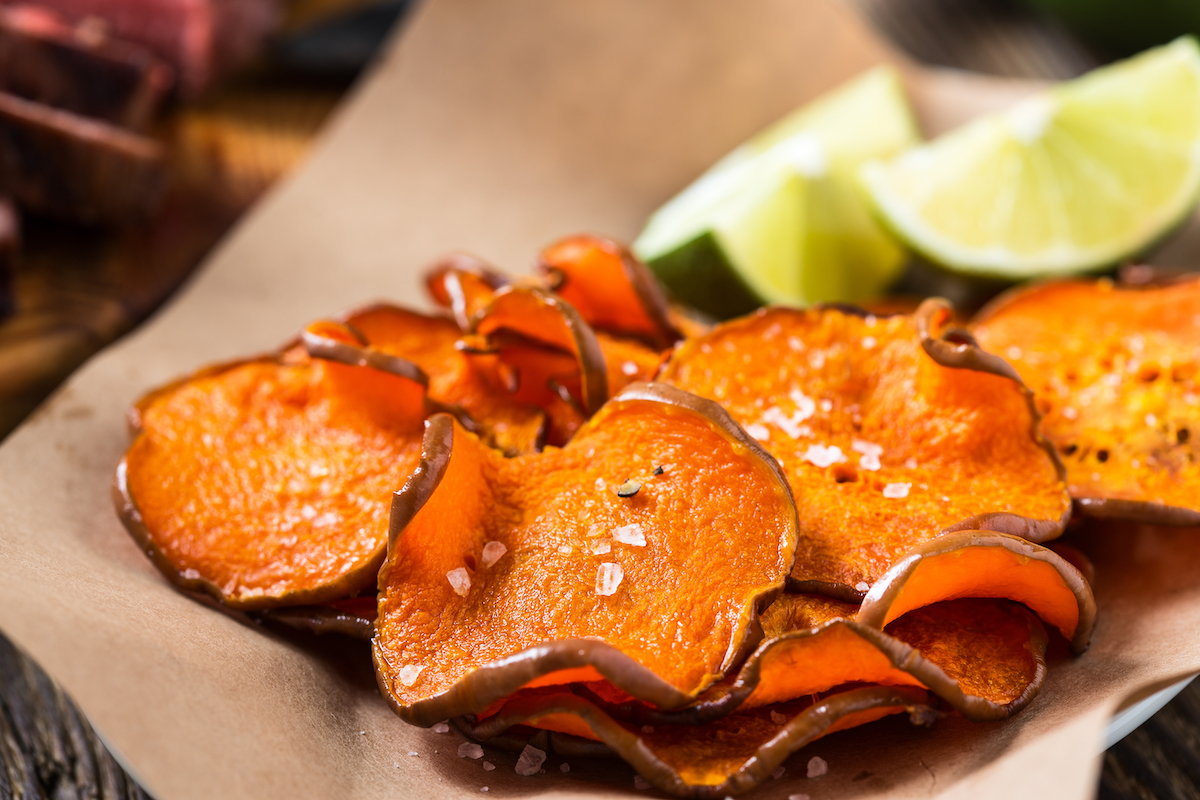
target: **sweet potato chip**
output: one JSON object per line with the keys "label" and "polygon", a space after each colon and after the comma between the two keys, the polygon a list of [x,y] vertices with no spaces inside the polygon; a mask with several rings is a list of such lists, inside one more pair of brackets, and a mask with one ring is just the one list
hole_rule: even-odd
{"label": "sweet potato chip", "polygon": [[182,588],[205,591],[232,607],[249,610],[286,605],[319,604],[371,588],[386,551],[389,498],[418,463],[425,410],[423,375],[413,364],[362,347],[346,327],[324,322],[305,330],[305,347],[319,357],[288,364],[272,356],[208,369],[152,393],[139,402],[131,415],[137,436],[117,470],[113,496],[126,527],[163,573]]}
{"label": "sweet potato chip", "polygon": [[478,712],[524,686],[606,679],[627,693],[662,707],[680,707],[724,675],[754,646],[755,615],[778,594],[791,567],[797,531],[794,503],[779,467],[714,404],[662,384],[637,384],[612,400],[563,448],[506,460],[483,446],[448,416],[437,415],[429,422],[420,467],[394,499],[390,551],[379,577],[381,595],[373,651],[381,688],[403,719],[424,726],[455,715]]}
{"label": "sweet potato chip", "polygon": [[549,288],[577,309],[586,321],[596,330],[640,338],[659,350],[668,348],[682,337],[672,320],[665,295],[653,274],[625,248],[609,240],[593,236],[577,235],[563,240],[543,250],[539,256],[538,267],[547,277]]}
{"label": "sweet potato chip", "polygon": [[574,736],[602,741],[658,789],[682,798],[720,798],[749,791],[770,776],[792,753],[823,736],[907,711],[915,724],[929,724],[937,715],[927,705],[928,693],[916,687],[869,687],[850,689],[818,698],[809,698],[735,714],[701,725],[668,725],[644,727],[618,722],[584,699],[568,693],[523,693],[509,700],[498,713],[479,722],[460,720],[458,725],[471,737],[487,741],[523,723],[544,726],[568,737],[547,736],[548,744],[567,739],[567,752],[575,751]]}
{"label": "sweet potato chip", "polygon": [[512,279],[479,259],[463,254],[453,254],[436,263],[426,274],[426,289],[435,302],[450,311],[461,332],[469,331],[476,314],[487,305],[495,291],[511,283]]}
{"label": "sweet potato chip", "polygon": [[[572,356],[576,362],[571,374],[577,378],[579,388],[577,400],[585,414],[592,414],[610,397],[604,356],[595,333],[572,306],[550,292],[527,286],[509,286],[496,291],[489,302],[474,318],[472,333],[488,341],[490,346],[498,348],[514,334],[526,340]],[[501,359],[511,364],[516,363],[515,357],[501,353]]]}
{"label": "sweet potato chip", "polygon": [[856,617],[859,622],[879,629],[915,609],[957,598],[1004,598],[1025,604],[1044,621],[1058,629],[1077,654],[1087,648],[1096,614],[1096,605],[1090,585],[1076,567],[1050,549],[1007,534],[981,531],[957,531],[920,545],[898,562],[870,589]]}
{"label": "sweet potato chip", "polygon": [[762,623],[766,639],[747,660],[738,674],[709,689],[688,707],[673,712],[656,709],[608,690],[602,683],[587,684],[576,691],[618,720],[639,724],[700,724],[728,714],[814,695],[851,683],[924,686],[969,719],[981,721],[1007,718],[1028,704],[1042,687],[1046,669],[1044,657],[1048,639],[1042,624],[1026,608],[1010,601],[994,599],[964,599],[947,601],[909,612],[882,631],[856,620],[857,606],[821,596],[785,594],[764,613]]}
{"label": "sweet potato chip", "polygon": [[913,316],[876,317],[839,308],[800,310],[772,308],[714,327],[709,334],[683,343],[664,368],[660,380],[717,401],[780,461],[796,496],[802,522],[801,541],[789,589],[859,600],[890,566],[916,545],[955,529],[1001,530],[1037,541],[1059,536],[1071,511],[1060,466],[1051,447],[1038,435],[1038,417],[1029,393],[1003,361],[979,350],[961,332],[945,326],[950,312],[944,301],[932,300]]}
{"label": "sweet potato chip", "polygon": [[523,401],[506,390],[502,367],[495,358],[476,357],[462,351],[457,345],[461,333],[451,320],[427,315],[386,304],[377,304],[348,312],[341,317],[345,323],[361,333],[371,347],[413,361],[429,376],[429,399],[462,410],[473,424],[473,428],[486,442],[508,455],[539,451],[546,436],[546,415],[537,404]]}
{"label": "sweet potato chip", "polygon": [[1200,498],[1193,488],[1200,482],[1197,443],[1190,431],[1200,431],[1200,278],[1191,277],[1139,286],[1116,284],[1109,279],[1049,282],[1002,296],[979,314],[972,329],[983,347],[1009,360],[1036,394],[1046,436],[1055,444],[1067,466],[1069,492],[1086,513],[1163,524],[1200,525]]}
{"label": "sweet potato chip", "polygon": [[636,340],[600,332],[596,335],[605,361],[608,386],[610,392],[616,394],[628,384],[649,381],[654,377],[668,356],[667,352],[655,350]]}

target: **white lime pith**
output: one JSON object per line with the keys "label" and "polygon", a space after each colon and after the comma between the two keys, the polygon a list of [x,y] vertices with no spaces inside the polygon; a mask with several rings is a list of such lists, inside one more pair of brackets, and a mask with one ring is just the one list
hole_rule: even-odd
{"label": "white lime pith", "polygon": [[933,141],[910,149],[886,161],[873,161],[862,167],[862,177],[879,217],[897,236],[932,260],[960,272],[1017,279],[1100,269],[1139,254],[1187,217],[1200,197],[1200,46],[1189,36],[1131,59],[1098,70],[1029,99],[1003,113],[978,119]]}
{"label": "white lime pith", "polygon": [[654,214],[633,246],[636,253],[651,266],[676,297],[718,317],[741,313],[765,302],[802,305],[818,301],[853,301],[877,294],[896,278],[904,263],[903,250],[874,222],[857,183],[857,169],[866,159],[889,155],[917,141],[917,132],[897,74],[885,66],[869,72],[791,114],[737,148]]}

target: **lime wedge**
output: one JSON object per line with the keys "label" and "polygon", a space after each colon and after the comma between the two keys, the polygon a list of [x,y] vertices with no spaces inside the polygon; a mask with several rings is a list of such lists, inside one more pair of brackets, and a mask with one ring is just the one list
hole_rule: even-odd
{"label": "lime wedge", "polygon": [[878,294],[899,275],[904,263],[904,251],[876,224],[857,184],[857,168],[868,159],[889,156],[919,139],[899,77],[892,68],[880,66],[789,115],[733,151],[653,215],[633,247],[677,299],[720,318],[747,312],[765,303],[804,305],[820,301],[856,301]]}
{"label": "lime wedge", "polygon": [[908,244],[932,260],[958,272],[1015,279],[1101,269],[1139,254],[1184,220],[1200,199],[1200,48],[1192,37],[1185,37],[1131,59],[1105,67],[1025,101],[1006,112],[981,119],[886,161],[868,162],[861,174],[882,221]]}

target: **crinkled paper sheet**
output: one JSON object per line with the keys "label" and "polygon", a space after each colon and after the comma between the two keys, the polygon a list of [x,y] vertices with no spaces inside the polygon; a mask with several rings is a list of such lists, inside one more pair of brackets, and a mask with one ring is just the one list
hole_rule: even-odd
{"label": "crinkled paper sheet", "polygon": [[[891,56],[846,11],[818,0],[674,1],[431,0],[417,10],[400,40],[332,124],[310,162],[255,211],[186,290],[149,324],[87,364],[54,399],[0,448],[0,627],[59,679],[148,789],[161,800],[189,798],[314,798],[477,797],[483,785],[494,795],[630,796],[634,774],[622,765],[574,763],[566,774],[552,757],[543,776],[518,777],[512,754],[488,753],[496,771],[457,756],[458,736],[408,727],[377,696],[365,646],[259,631],[176,593],[154,570],[116,521],[108,494],[112,470],[127,443],[124,410],[142,391],[202,364],[270,348],[308,320],[374,297],[423,304],[417,276],[428,261],[452,248],[470,250],[512,270],[526,267],[538,246],[578,230],[631,239],[648,212],[747,135],[823,90]],[[1015,721],[986,727],[948,718],[927,732],[893,720],[821,741],[789,762],[786,776],[760,789],[755,797],[992,796],[1084,797],[1093,793],[1105,721],[1123,701],[1200,668],[1200,540],[1197,533],[1106,528],[1081,537],[1097,561],[1101,617],[1090,653],[1075,661],[1059,655],[1042,696]],[[920,82],[923,117],[938,128],[1021,88],[960,78]],[[803,777],[808,757],[826,757],[830,773],[814,782]],[[1177,264],[1191,244],[1175,245]]]}

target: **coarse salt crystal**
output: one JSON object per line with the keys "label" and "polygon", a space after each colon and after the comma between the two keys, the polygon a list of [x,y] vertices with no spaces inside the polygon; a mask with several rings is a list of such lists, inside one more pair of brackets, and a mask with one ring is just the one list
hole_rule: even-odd
{"label": "coarse salt crystal", "polygon": [[506,545],[498,541],[489,541],[484,546],[482,552],[482,566],[489,567],[495,564],[507,551]]}
{"label": "coarse salt crystal", "polygon": [[746,426],[745,430],[751,437],[760,442],[769,440],[770,436],[770,430],[763,425],[756,422]]}
{"label": "coarse salt crystal", "polygon": [[469,573],[465,568],[460,567],[446,572],[446,577],[456,594],[465,597],[469,592],[471,584]]}
{"label": "coarse salt crystal", "polygon": [[807,461],[821,468],[826,468],[838,463],[843,463],[848,460],[839,447],[835,446],[811,445],[806,450],[803,460]]}
{"label": "coarse salt crystal", "polygon": [[525,776],[529,776],[537,774],[546,759],[546,752],[530,745],[526,745],[520,754],[517,764],[515,766],[515,772],[520,775]]}
{"label": "coarse salt crystal", "polygon": [[873,349],[877,345],[877,341],[875,337],[871,336],[866,336],[861,339],[861,344],[863,348],[868,350]]}
{"label": "coarse salt crystal", "polygon": [[863,592],[869,591],[870,587],[868,583],[860,581],[855,586],[856,591]]}
{"label": "coarse salt crystal", "polygon": [[914,470],[918,468],[918,463],[915,457],[910,457],[905,461],[904,465],[906,469]]}
{"label": "coarse salt crystal", "polygon": [[630,360],[624,362],[621,366],[621,371],[625,376],[630,377],[637,375],[639,370],[637,365],[634,361]]}
{"label": "coarse salt crystal", "polygon": [[1131,467],[1134,469],[1139,469],[1141,465],[1140,460],[1136,459],[1131,459]]}
{"label": "coarse salt crystal", "polygon": [[807,775],[810,779],[820,777],[824,775],[828,772],[828,763],[822,758],[818,756],[814,756],[809,760],[807,768]]}
{"label": "coarse salt crystal", "polygon": [[784,767],[779,767],[773,771],[771,775],[774,780],[778,780],[784,775],[786,771]]}
{"label": "coarse salt crystal", "polygon": [[1152,413],[1145,414],[1144,420],[1146,425],[1152,427],[1157,425],[1157,419],[1156,415]]}
{"label": "coarse salt crystal", "polygon": [[1015,360],[1019,360],[1022,358],[1023,354],[1022,350],[1016,346],[1010,346],[1006,351],[1006,356],[1010,359]]}
{"label": "coarse salt crystal", "polygon": [[629,525],[617,527],[612,533],[613,540],[617,542],[633,546],[642,547],[646,546],[646,542],[642,528],[639,524],[634,523]]}
{"label": "coarse salt crystal", "polygon": [[853,451],[861,454],[859,465],[868,470],[873,471],[877,471],[882,467],[880,459],[884,447],[864,440],[854,439],[851,446]]}
{"label": "coarse salt crystal", "polygon": [[569,544],[563,544],[557,548],[559,553],[565,555],[570,555],[573,551],[573,546]]}
{"label": "coarse salt crystal", "polygon": [[[805,349],[805,346],[803,342],[799,337],[793,336],[788,336],[787,343],[791,350],[799,352]],[[1197,319],[1200,319],[1199,315]]]}
{"label": "coarse salt crystal", "polygon": [[770,718],[773,723],[779,725],[787,722],[788,718],[785,714],[772,710],[770,713]]}
{"label": "coarse salt crystal", "polygon": [[802,420],[808,418],[803,416],[801,411],[794,412],[790,417],[775,405],[765,411],[762,416],[762,421],[774,425],[783,431],[792,439],[796,439],[803,435],[810,435],[811,432],[807,425],[802,425]]}
{"label": "coarse salt crystal", "polygon": [[1077,410],[1069,406],[1063,406],[1061,413],[1064,418],[1068,420],[1075,420],[1078,416]]}
{"label": "coarse salt crystal", "polygon": [[606,481],[601,477],[596,479],[594,485],[596,490],[601,491],[605,491],[606,487]]}
{"label": "coarse salt crystal", "polygon": [[798,421],[803,421],[812,417],[816,409],[816,404],[814,400],[806,395],[799,389],[792,389],[789,393],[789,397],[796,406],[796,415],[800,416]]}
{"label": "coarse salt crystal", "polygon": [[609,553],[611,550],[611,544],[609,540],[602,540],[593,544],[592,551],[593,555],[600,555]]}
{"label": "coarse salt crystal", "polygon": [[818,404],[821,411],[827,413],[832,410],[833,405],[832,401],[827,399],[823,399]]}
{"label": "coarse salt crystal", "polygon": [[623,569],[618,563],[604,562],[599,565],[595,587],[596,594],[603,596],[612,596],[616,591],[623,579]]}
{"label": "coarse salt crystal", "polygon": [[435,724],[431,730],[435,733],[442,734],[449,733],[450,727],[447,721],[443,721]]}
{"label": "coarse salt crystal", "polygon": [[826,355],[824,351],[818,350],[810,355],[809,360],[811,368],[818,370],[822,369],[826,361]]}
{"label": "coarse salt crystal", "polygon": [[480,792],[487,792],[489,791],[489,787],[487,786],[483,786],[480,788]]}
{"label": "coarse salt crystal", "polygon": [[482,764],[484,771],[492,771],[496,769],[495,765],[485,760]]}
{"label": "coarse salt crystal", "polygon": [[1118,387],[1122,382],[1122,377],[1117,373],[1108,373],[1103,376],[1102,381],[1104,384],[1110,387]]}
{"label": "coarse salt crystal", "polygon": [[458,747],[457,754],[460,758],[480,759],[484,754],[483,748],[479,744],[471,742],[464,742]]}
{"label": "coarse salt crystal", "polygon": [[639,775],[634,777],[634,788],[637,790],[643,791],[651,788],[651,784]]}
{"label": "coarse salt crystal", "polygon": [[408,755],[411,757],[414,757],[419,755],[417,751],[409,751]]}
{"label": "coarse salt crystal", "polygon": [[561,772],[566,773],[570,771],[570,767],[567,762],[563,762],[559,768]]}
{"label": "coarse salt crystal", "polygon": [[912,484],[910,483],[890,483],[884,488],[882,493],[884,497],[891,499],[902,499],[907,497]]}
{"label": "coarse salt crystal", "polygon": [[416,681],[420,673],[423,671],[424,667],[415,665],[406,665],[399,670],[398,676],[401,683],[407,687],[411,687]]}

